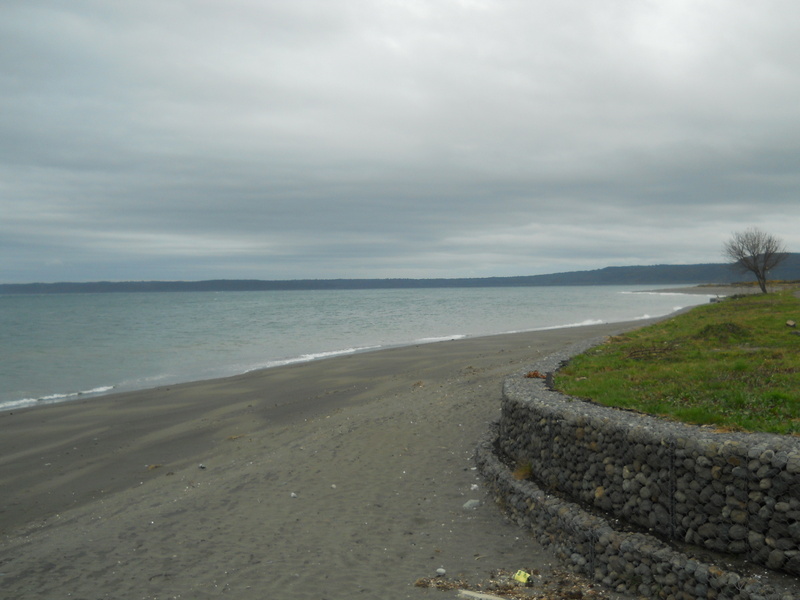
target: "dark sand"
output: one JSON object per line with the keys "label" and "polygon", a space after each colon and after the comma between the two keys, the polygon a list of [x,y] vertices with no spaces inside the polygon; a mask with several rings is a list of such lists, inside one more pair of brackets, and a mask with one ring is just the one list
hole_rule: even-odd
{"label": "dark sand", "polygon": [[[504,520],[496,506],[487,500],[471,459],[477,441],[498,416],[502,377],[525,369],[534,360],[579,341],[642,326],[640,321],[468,339],[373,352],[265,370],[235,377],[0,413],[0,598],[150,599],[155,598],[318,599],[455,597],[455,593],[419,588],[413,582],[444,566],[448,575],[480,582],[492,569],[550,568],[554,559],[527,534]],[[462,508],[470,498],[483,501],[476,510]]]}

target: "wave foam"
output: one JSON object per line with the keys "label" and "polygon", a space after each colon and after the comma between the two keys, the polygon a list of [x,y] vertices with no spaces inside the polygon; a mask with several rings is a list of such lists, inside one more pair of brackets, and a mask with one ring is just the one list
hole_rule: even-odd
{"label": "wave foam", "polygon": [[263,369],[276,367],[299,363],[309,362],[317,360],[372,350],[378,349],[382,346],[366,346],[362,347],[353,347],[339,350],[305,354],[296,357],[271,361],[260,365],[249,368],[244,372],[250,372]]}
{"label": "wave foam", "polygon": [[69,400],[84,396],[98,395],[106,393],[114,389],[116,386],[99,386],[99,387],[87,390],[77,392],[52,394],[36,398],[26,398],[0,403],[0,410],[6,410],[23,408],[43,404],[52,404]]}
{"label": "wave foam", "polygon": [[461,334],[454,334],[454,335],[434,337],[428,337],[415,339],[413,343],[418,344],[423,344],[462,339],[466,338],[468,336]]}
{"label": "wave foam", "polygon": [[557,325],[537,328],[532,331],[541,331],[557,329],[565,328],[580,327],[594,325],[600,325],[606,323],[605,321],[597,319],[588,319],[581,322],[566,324]]}

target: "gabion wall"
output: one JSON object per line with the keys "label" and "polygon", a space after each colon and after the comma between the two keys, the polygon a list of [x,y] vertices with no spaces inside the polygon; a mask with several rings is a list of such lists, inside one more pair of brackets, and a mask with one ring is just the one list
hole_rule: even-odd
{"label": "gabion wall", "polygon": [[533,481],[515,481],[510,468],[497,457],[496,444],[499,438],[496,426],[477,447],[476,460],[480,471],[493,495],[506,514],[520,526],[531,530],[542,544],[553,549],[556,555],[574,570],[581,572],[619,592],[641,597],[673,600],[800,600],[800,591],[790,585],[778,590],[754,577],[743,577],[732,571],[692,558],[667,546],[651,535],[615,530],[604,517],[591,514],[577,505],[542,491]]}
{"label": "gabion wall", "polygon": [[517,464],[529,464],[539,486],[670,539],[682,541],[712,550],[732,553],[775,570],[800,575],[800,438],[760,434],[715,433],[709,429],[668,422],[638,413],[611,409],[550,392],[542,380],[514,376],[505,380],[497,443],[499,452]]}

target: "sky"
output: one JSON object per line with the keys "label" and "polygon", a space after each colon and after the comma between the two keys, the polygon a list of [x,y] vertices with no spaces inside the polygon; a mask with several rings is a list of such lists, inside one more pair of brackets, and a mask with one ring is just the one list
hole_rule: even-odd
{"label": "sky", "polygon": [[733,232],[756,226],[782,239],[791,252],[800,249],[800,3],[794,0],[204,0],[4,0],[0,5],[0,282],[244,279],[491,277],[596,269],[610,266],[723,262],[722,245]]}

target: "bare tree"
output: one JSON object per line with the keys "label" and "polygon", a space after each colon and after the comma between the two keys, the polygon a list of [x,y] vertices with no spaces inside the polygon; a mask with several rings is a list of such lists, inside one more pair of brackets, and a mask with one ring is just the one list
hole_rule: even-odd
{"label": "bare tree", "polygon": [[733,266],[743,272],[752,272],[756,277],[760,288],[763,293],[767,293],[766,285],[767,274],[788,257],[784,242],[771,234],[764,232],[756,227],[752,227],[742,232],[733,233],[731,239],[724,244],[723,254],[733,262]]}

